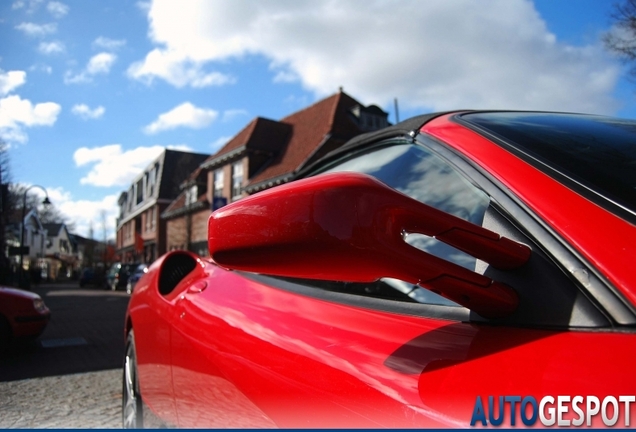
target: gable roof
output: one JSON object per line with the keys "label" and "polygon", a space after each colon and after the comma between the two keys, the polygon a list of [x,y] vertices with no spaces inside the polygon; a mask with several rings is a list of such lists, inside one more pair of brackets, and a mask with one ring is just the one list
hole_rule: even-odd
{"label": "gable roof", "polygon": [[[256,117],[214,154],[208,157],[198,168],[191,172],[187,179],[181,186],[182,188],[197,181],[203,170],[212,170],[225,165],[242,157],[246,154],[257,155],[259,160],[256,164],[258,171],[251,173],[245,188],[249,192],[287,181],[299,170],[319,157],[336,148],[355,136],[366,131],[359,123],[360,112],[366,112],[386,118],[388,114],[374,105],[366,107],[341,90],[335,94],[319,101],[278,121],[260,117]],[[185,192],[183,189],[162,214],[161,218],[171,218],[193,210],[209,208],[206,192],[200,193],[196,202],[186,206],[185,201]]]}
{"label": "gable roof", "polygon": [[47,236],[50,237],[56,237],[60,235],[63,228],[65,229],[65,224],[61,223],[45,223],[47,224],[43,224],[43,228],[47,230]]}
{"label": "gable roof", "polygon": [[338,139],[343,142],[362,132],[354,120],[351,112],[353,108],[362,105],[346,93],[341,91],[333,95],[317,102],[309,107],[283,118],[280,122],[290,126],[293,132],[287,146],[266,166],[258,173],[251,178],[247,186],[255,185],[268,180],[292,174],[302,168],[305,164],[328,139]]}
{"label": "gable roof", "polygon": [[197,169],[200,165],[208,156],[207,154],[185,152],[166,149],[163,155],[163,164],[159,186],[159,190],[158,199],[174,199],[180,194],[180,186],[183,180],[187,179],[192,172]]}
{"label": "gable roof", "polygon": [[212,169],[216,166],[222,164],[228,160],[238,156],[247,150],[255,150],[273,154],[279,150],[286,142],[292,132],[291,125],[260,117],[256,117],[244,128],[219,150],[208,158],[200,166],[205,169]]}

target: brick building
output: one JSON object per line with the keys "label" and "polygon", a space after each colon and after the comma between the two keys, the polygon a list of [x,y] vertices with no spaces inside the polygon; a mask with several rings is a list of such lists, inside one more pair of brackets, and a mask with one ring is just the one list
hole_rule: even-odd
{"label": "brick building", "polygon": [[166,221],[160,218],[161,214],[180,193],[179,186],[209,155],[170,150],[166,150],[145,169],[132,183],[127,191],[121,193],[118,202],[120,210],[117,220],[116,239],[116,252],[120,260],[126,262],[151,262],[166,252]]}
{"label": "brick building", "polygon": [[167,226],[167,250],[182,249],[190,250],[203,256],[207,255],[207,220],[212,210],[250,194],[287,182],[300,170],[341,145],[358,134],[388,126],[387,113],[373,105],[366,107],[345,93],[341,91],[278,121],[258,117],[254,119],[217,152],[205,160],[181,185],[181,193],[166,209],[161,216]]}

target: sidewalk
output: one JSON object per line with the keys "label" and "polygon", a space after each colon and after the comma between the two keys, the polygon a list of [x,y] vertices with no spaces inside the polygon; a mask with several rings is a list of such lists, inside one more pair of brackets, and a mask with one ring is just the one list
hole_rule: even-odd
{"label": "sidewalk", "polygon": [[129,297],[124,291],[115,292],[94,288],[79,288],[77,283],[41,284],[31,290],[42,297],[52,313],[51,319],[44,333],[34,342],[22,347],[13,349],[0,357],[0,428],[121,428],[121,415],[122,363],[124,352],[123,328],[125,312]]}
{"label": "sidewalk", "polygon": [[122,423],[121,414],[121,370],[111,370],[7,382],[0,382],[0,428],[121,428]]}

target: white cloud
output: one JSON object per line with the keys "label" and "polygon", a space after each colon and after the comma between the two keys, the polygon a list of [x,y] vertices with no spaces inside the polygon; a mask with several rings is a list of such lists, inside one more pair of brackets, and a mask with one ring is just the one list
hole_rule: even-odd
{"label": "white cloud", "polygon": [[52,1],[47,4],[47,8],[48,12],[56,18],[59,19],[63,17],[67,14],[69,10],[69,6],[60,2],[56,1]]}
{"label": "white cloud", "polygon": [[92,119],[97,119],[101,117],[105,113],[105,109],[103,106],[99,106],[93,109],[91,109],[88,105],[84,104],[77,104],[72,107],[72,113],[76,115],[85,120]]}
{"label": "white cloud", "polygon": [[[73,157],[77,167],[90,166],[90,172],[79,181],[83,184],[103,187],[128,186],[136,176],[164,151],[166,147],[157,145],[149,147],[140,147],[129,150],[123,150],[121,144],[113,144],[100,147],[87,148],[83,147],[76,150]],[[168,146],[168,148],[174,148],[186,151],[192,151],[186,146]]]}
{"label": "white cloud", "polygon": [[43,73],[51,74],[53,70],[51,66],[44,64],[39,63],[33,65],[28,68],[31,72],[36,71],[45,72]]}
{"label": "white cloud", "polygon": [[103,52],[92,57],[89,61],[87,65],[86,70],[89,74],[93,75],[98,74],[105,74],[109,72],[111,67],[114,62],[116,58],[115,54]]}
{"label": "white cloud", "polygon": [[15,27],[16,29],[21,31],[25,33],[26,35],[34,37],[42,37],[51,34],[55,33],[57,30],[57,24],[55,23],[42,24],[42,25],[29,22],[23,22]]}
{"label": "white cloud", "polygon": [[12,95],[0,100],[0,134],[6,141],[22,142],[26,142],[28,138],[24,130],[25,127],[44,126],[52,126],[56,121],[61,109],[60,105],[52,102],[40,103],[34,105],[28,100],[24,100],[16,95]]}
{"label": "white cloud", "polygon": [[[44,0],[29,0],[28,5],[26,11],[28,14],[32,14],[37,11],[39,7]],[[27,6],[27,2],[23,0],[16,0],[12,5],[12,9],[16,10],[17,9],[21,9]]]}
{"label": "white cloud", "polygon": [[65,47],[63,43],[59,41],[52,41],[50,42],[41,42],[38,47],[38,50],[42,53],[47,55],[60,53],[65,51]]}
{"label": "white cloud", "polygon": [[92,82],[93,76],[100,74],[108,74],[117,57],[115,54],[104,52],[102,52],[90,58],[85,68],[81,72],[74,74],[70,71],[66,71],[64,78],[65,85],[66,84],[87,83]]}
{"label": "white cloud", "polygon": [[135,2],[135,5],[139,10],[142,14],[146,14],[149,12],[151,5],[151,1],[153,0],[145,0],[141,1],[142,0]]}
{"label": "white cloud", "polygon": [[228,122],[233,120],[239,117],[246,116],[249,114],[247,110],[241,109],[232,109],[228,110],[224,110],[222,120],[224,122]]}
{"label": "white cloud", "polygon": [[100,36],[93,41],[93,47],[99,49],[104,49],[110,51],[114,51],[120,48],[126,44],[126,39],[116,40]]}
{"label": "white cloud", "polygon": [[0,96],[3,96],[9,93],[26,82],[26,71],[12,71],[4,72],[0,69]]}
{"label": "white cloud", "polygon": [[129,66],[129,76],[150,82],[154,79],[162,79],[176,86],[195,85],[204,68],[250,55],[267,57],[277,81],[299,80],[302,86],[320,96],[336,92],[339,86],[365,103],[389,105],[396,96],[405,108],[436,110],[460,108],[514,108],[568,110],[611,113],[618,107],[611,95],[620,73],[620,65],[607,57],[600,46],[573,46],[556,40],[529,0],[442,1],[429,0],[424,7],[421,2],[413,0],[367,2],[363,8],[358,1],[293,2],[277,0],[256,4],[234,0],[173,2],[168,0],[155,0],[149,10],[150,38],[157,46],[142,60]]}
{"label": "white cloud", "polygon": [[186,86],[190,86],[194,88],[201,88],[211,86],[220,86],[236,82],[235,78],[231,76],[217,72],[204,72],[202,63],[194,61],[175,52],[155,49],[148,54],[144,61],[134,63],[129,67],[127,72],[129,77],[140,80],[149,85],[154,81],[155,77],[161,78],[178,88]]}
{"label": "white cloud", "polygon": [[[119,194],[113,194],[105,196],[99,200],[94,201],[82,199],[75,199],[71,193],[60,187],[46,187],[48,196],[52,204],[75,225],[74,233],[85,237],[89,236],[90,228],[92,225],[93,231],[94,239],[103,240],[103,230],[102,215],[104,216],[106,228],[106,235],[109,240],[115,236],[115,221],[118,215],[119,208],[117,202]],[[41,190],[36,188],[32,192],[43,198],[44,194]]]}
{"label": "white cloud", "polygon": [[144,127],[144,132],[148,134],[154,134],[162,131],[169,130],[179,127],[187,127],[195,129],[200,129],[209,126],[218,116],[218,112],[212,109],[198,108],[189,102],[185,102],[169,111],[158,116],[157,120]]}
{"label": "white cloud", "polygon": [[92,77],[87,74],[85,70],[77,74],[73,74],[71,71],[66,71],[63,78],[65,84],[76,84],[87,83],[92,82]]}
{"label": "white cloud", "polygon": [[123,151],[120,144],[115,144],[106,146],[90,148],[83,147],[75,151],[73,158],[77,167],[92,165],[90,170],[87,175],[80,180],[80,184],[85,184],[102,187],[123,186],[128,186],[138,174],[164,150],[163,146],[141,147],[131,150]]}

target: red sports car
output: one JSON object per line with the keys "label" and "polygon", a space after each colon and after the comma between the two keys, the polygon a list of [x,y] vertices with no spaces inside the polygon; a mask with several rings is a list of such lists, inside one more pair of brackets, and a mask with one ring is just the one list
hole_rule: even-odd
{"label": "red sports car", "polygon": [[40,296],[31,292],[19,289],[4,287],[0,287],[0,348],[8,344],[11,340],[35,338],[43,332],[50,318],[50,312]]}
{"label": "red sports car", "polygon": [[124,427],[139,427],[148,419],[179,427],[460,427],[556,425],[629,426],[636,416],[636,184],[636,121],[566,113],[467,111],[420,116],[371,134],[362,135],[298,174],[296,181],[241,199],[214,212],[209,219],[209,260],[184,251],[173,251],[154,263],[136,286],[127,313],[123,411]]}

